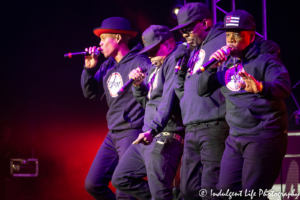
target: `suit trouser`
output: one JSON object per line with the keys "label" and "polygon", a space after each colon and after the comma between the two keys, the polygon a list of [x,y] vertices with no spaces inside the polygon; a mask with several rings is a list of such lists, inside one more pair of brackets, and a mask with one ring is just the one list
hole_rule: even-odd
{"label": "suit trouser", "polygon": [[[113,185],[120,190],[125,192],[132,196],[142,200],[148,200],[152,199],[159,200],[172,200],[172,183],[176,174],[177,169],[180,162],[183,150],[183,144],[174,138],[172,136],[165,136],[155,137],[150,145],[138,144],[130,146],[120,162],[114,173],[112,181]],[[147,176],[147,181],[143,178]],[[162,146],[162,141],[165,141]]]}
{"label": "suit trouser", "polygon": [[135,199],[120,191],[116,190],[116,195],[112,192],[108,186],[112,178],[113,173],[115,169],[119,162],[119,160],[124,154],[128,148],[132,143],[138,136],[142,131],[141,129],[129,129],[131,130],[118,131],[114,133],[110,130],[98,151],[91,166],[85,181],[85,188],[89,194],[90,194],[96,199],[102,200],[129,199]]}
{"label": "suit trouser", "polygon": [[[213,121],[215,122],[202,123],[186,129],[185,141],[184,146],[184,151],[182,159],[181,172],[181,194],[185,200],[210,199],[218,199],[218,197],[211,197],[209,191],[213,190],[213,191],[217,192],[216,186],[219,180],[220,166],[222,157],[225,147],[225,141],[228,136],[229,128],[225,121]],[[207,193],[202,199],[199,193],[201,189],[207,191]]]}
{"label": "suit trouser", "polygon": [[[259,192],[271,189],[279,174],[284,156],[287,148],[287,133],[282,133],[273,138],[264,139],[244,136],[238,136],[238,137],[230,135],[226,141],[226,146],[221,164],[219,187],[224,193],[228,190],[236,193],[240,191],[247,192],[247,195],[233,197],[233,199],[251,199],[251,192],[257,194],[252,198],[259,199],[267,199],[267,196],[259,193]],[[228,195],[223,198],[228,200]]]}

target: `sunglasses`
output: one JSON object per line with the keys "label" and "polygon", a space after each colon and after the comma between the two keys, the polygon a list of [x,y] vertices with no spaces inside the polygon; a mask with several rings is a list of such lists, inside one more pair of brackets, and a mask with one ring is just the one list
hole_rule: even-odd
{"label": "sunglasses", "polygon": [[185,27],[180,29],[181,34],[191,34],[193,31],[195,27],[199,21],[195,22],[194,22],[189,25]]}

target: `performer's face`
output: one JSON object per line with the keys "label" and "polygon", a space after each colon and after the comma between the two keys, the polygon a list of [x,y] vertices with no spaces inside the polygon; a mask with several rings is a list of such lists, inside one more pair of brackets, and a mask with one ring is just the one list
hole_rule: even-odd
{"label": "performer's face", "polygon": [[203,37],[205,30],[204,30],[202,22],[195,22],[181,29],[180,31],[182,34],[182,35],[186,40],[188,44],[194,48],[198,46],[202,43],[204,39]]}
{"label": "performer's face", "polygon": [[227,46],[231,48],[230,55],[234,57],[240,57],[243,52],[243,50],[247,47],[253,42],[255,37],[255,33],[252,31],[226,31],[226,40]]}
{"label": "performer's face", "polygon": [[163,43],[156,45],[156,46],[148,51],[148,56],[151,61],[151,63],[158,67],[161,67],[162,63],[169,53],[168,49],[165,43]]}
{"label": "performer's face", "polygon": [[101,48],[105,58],[112,57],[114,57],[118,49],[118,42],[115,34],[104,33],[100,35],[100,44],[99,44]]}

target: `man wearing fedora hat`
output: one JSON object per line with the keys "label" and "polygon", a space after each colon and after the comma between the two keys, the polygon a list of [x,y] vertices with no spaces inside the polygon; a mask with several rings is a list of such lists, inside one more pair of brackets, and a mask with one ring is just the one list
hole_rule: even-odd
{"label": "man wearing fedora hat", "polygon": [[[280,49],[275,43],[255,41],[255,32],[256,26],[253,16],[247,12],[242,10],[237,10],[227,14],[224,19],[224,25],[221,29],[226,31],[226,39],[227,45],[230,49],[230,57],[226,58],[222,49],[215,52],[211,57],[221,61],[214,66],[220,70],[211,69],[210,72],[204,72],[198,80],[197,89],[199,95],[204,96],[209,96],[215,89],[220,88],[226,99],[226,119],[230,127],[230,134],[226,141],[226,145],[221,164],[220,178],[218,187],[224,192],[235,192],[240,199],[268,199],[267,190],[270,190],[279,174],[284,156],[287,148],[287,113],[284,100],[291,92],[291,86],[288,71],[278,57]],[[230,195],[224,198],[230,198]]]}
{"label": "man wearing fedora hat", "polygon": [[[174,67],[176,64],[174,56],[174,52],[177,47],[173,35],[166,26],[158,25],[152,25],[144,31],[142,36],[145,48],[139,54],[147,52],[148,55],[154,67],[151,68],[146,75],[142,73],[140,68],[133,70],[129,75],[129,77],[136,80],[133,84],[133,90],[135,98],[145,109],[145,113],[143,131],[128,149],[121,160],[114,173],[112,182],[115,187],[139,199],[145,200],[149,199],[162,200],[169,200],[173,199],[172,190],[172,183],[176,174],[177,169],[180,162],[183,150],[183,145],[184,127],[182,123],[178,97],[175,94],[173,85],[175,76],[174,73]],[[142,179],[147,176],[147,181]]]}
{"label": "man wearing fedora hat", "polygon": [[[211,13],[207,6],[201,3],[189,3],[180,8],[177,16],[178,20],[178,25],[170,31],[179,30],[189,45],[193,46],[194,50],[191,52],[183,45],[179,46],[175,53],[176,59],[185,58],[175,79],[175,91],[180,100],[180,105],[183,118],[183,122],[186,127],[184,149],[181,168],[181,193],[185,200],[189,200],[202,199],[199,194],[200,190],[212,191],[217,192],[216,186],[219,179],[220,165],[229,128],[225,120],[225,99],[219,89],[210,97],[202,97],[198,96],[196,90],[197,76],[195,73],[199,68],[209,60],[208,56],[226,44],[224,40],[225,36],[225,32],[217,29],[224,24],[219,22],[213,26]],[[203,199],[219,199],[215,196],[211,196],[209,192]]]}
{"label": "man wearing fedora hat", "polygon": [[[111,180],[112,175],[119,161],[122,157],[127,149],[138,136],[143,125],[144,110],[142,106],[138,104],[135,100],[131,89],[127,89],[121,94],[117,93],[128,80],[128,74],[135,68],[150,65],[150,61],[145,55],[141,54],[137,55],[143,47],[139,44],[130,50],[128,47],[128,42],[131,38],[136,36],[137,32],[131,29],[129,21],[120,17],[106,18],[102,23],[101,27],[94,29],[94,34],[100,38],[100,48],[92,47],[86,49],[91,55],[85,57],[85,64],[81,79],[81,85],[85,98],[94,98],[99,95],[105,94],[109,109],[107,115],[107,122],[109,131],[96,156],[95,157],[85,181],[85,189],[96,199],[102,200],[125,199],[134,199],[126,194],[117,190],[116,195],[109,189],[108,185]],[[107,59],[97,71],[96,67],[98,60],[98,49]]]}

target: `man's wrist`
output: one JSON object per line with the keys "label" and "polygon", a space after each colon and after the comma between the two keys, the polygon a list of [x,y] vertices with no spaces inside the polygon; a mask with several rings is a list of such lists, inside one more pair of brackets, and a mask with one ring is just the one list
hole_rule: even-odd
{"label": "man's wrist", "polygon": [[261,82],[257,82],[257,92],[255,93],[261,93],[263,90],[263,83]]}
{"label": "man's wrist", "polygon": [[93,67],[94,68],[89,68],[84,65],[84,69],[88,75],[94,75],[96,73],[96,69]]}
{"label": "man's wrist", "polygon": [[263,83],[261,82],[259,82],[259,90],[258,88],[259,92],[262,92],[263,88]]}
{"label": "man's wrist", "polygon": [[157,134],[157,132],[153,129],[149,129],[148,131],[154,138]]}

